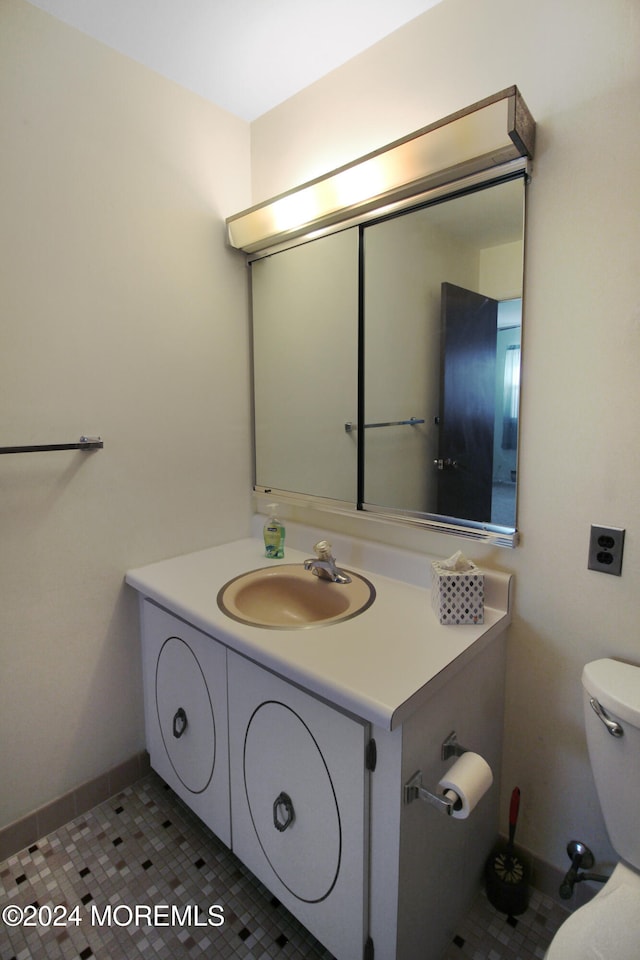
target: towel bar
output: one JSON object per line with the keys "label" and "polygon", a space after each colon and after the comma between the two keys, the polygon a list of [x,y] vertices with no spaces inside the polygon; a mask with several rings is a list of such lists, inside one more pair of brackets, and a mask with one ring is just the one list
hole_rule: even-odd
{"label": "towel bar", "polygon": [[51,451],[58,450],[72,450],[77,449],[86,451],[100,449],[105,445],[100,437],[88,437],[82,436],[78,442],[63,444],[50,444],[0,447],[0,454],[7,454]]}
{"label": "towel bar", "polygon": [[[382,422],[368,423],[363,424],[365,429],[393,426],[399,426],[408,425],[413,426],[424,423],[426,420],[412,417],[404,420]],[[352,422],[345,422],[344,427],[346,432],[351,432],[358,427]]]}

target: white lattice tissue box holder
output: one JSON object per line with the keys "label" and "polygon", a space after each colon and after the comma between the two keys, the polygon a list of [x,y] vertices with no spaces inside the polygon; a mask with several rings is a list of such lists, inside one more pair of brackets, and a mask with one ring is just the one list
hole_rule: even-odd
{"label": "white lattice tissue box holder", "polygon": [[441,624],[464,624],[469,623],[480,624],[484,622],[484,576],[474,563],[468,560],[459,551],[446,561],[432,561],[432,606]]}

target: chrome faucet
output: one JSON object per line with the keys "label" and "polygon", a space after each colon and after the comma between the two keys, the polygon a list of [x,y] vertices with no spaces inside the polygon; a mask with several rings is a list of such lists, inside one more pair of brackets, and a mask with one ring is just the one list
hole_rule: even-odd
{"label": "chrome faucet", "polygon": [[317,555],[316,558],[306,559],[303,565],[305,570],[311,570],[314,575],[322,579],[341,584],[347,584],[351,582],[351,578],[344,571],[337,568],[335,559],[332,553],[332,548],[330,543],[325,540],[321,540],[314,545],[314,549]]}

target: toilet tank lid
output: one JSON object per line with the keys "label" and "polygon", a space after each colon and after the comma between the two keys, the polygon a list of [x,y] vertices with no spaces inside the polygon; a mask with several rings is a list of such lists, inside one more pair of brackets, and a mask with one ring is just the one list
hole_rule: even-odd
{"label": "toilet tank lid", "polygon": [[605,658],[585,664],[581,682],[586,691],[600,702],[602,706],[614,713],[619,719],[625,720],[640,729],[640,666],[609,658]]}

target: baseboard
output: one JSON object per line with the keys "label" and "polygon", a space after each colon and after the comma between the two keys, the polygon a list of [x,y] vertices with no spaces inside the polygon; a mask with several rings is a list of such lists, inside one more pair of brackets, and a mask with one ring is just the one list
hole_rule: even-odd
{"label": "baseboard", "polygon": [[121,791],[148,773],[150,769],[149,758],[147,751],[142,751],[122,763],[48,803],[22,818],[8,825],[0,830],[0,861],[4,860],[83,813]]}

